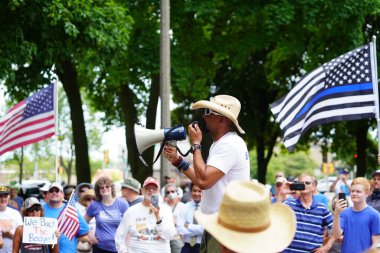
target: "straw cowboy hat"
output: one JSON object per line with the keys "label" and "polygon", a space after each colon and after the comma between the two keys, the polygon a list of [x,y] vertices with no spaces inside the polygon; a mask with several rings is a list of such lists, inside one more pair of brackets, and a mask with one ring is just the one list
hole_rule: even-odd
{"label": "straw cowboy hat", "polygon": [[85,199],[88,197],[93,197],[95,200],[95,191],[92,189],[88,189],[88,190],[84,192],[82,196],[80,197],[78,201],[81,205],[85,205],[86,203],[85,204]]}
{"label": "straw cowboy hat", "polygon": [[238,252],[252,252],[269,253],[280,252],[288,246],[292,241],[295,234],[296,226],[296,218],[294,212],[287,206],[281,203],[271,204],[269,192],[263,184],[249,181],[232,181],[226,188],[218,213],[212,214],[203,214],[198,211],[195,214],[197,221],[214,237],[223,245],[231,250]]}
{"label": "straw cowboy hat", "polygon": [[198,101],[192,105],[192,110],[203,108],[207,108],[219,113],[231,120],[242,135],[246,132],[239,126],[238,120],[237,120],[241,107],[239,100],[232,96],[226,95],[219,95],[214,97],[210,98],[210,101],[202,100]]}

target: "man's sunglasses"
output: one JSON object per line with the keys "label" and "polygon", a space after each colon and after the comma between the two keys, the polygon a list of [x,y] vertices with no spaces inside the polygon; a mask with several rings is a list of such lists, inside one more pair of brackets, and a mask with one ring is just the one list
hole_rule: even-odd
{"label": "man's sunglasses", "polygon": [[59,193],[60,191],[60,190],[56,188],[53,188],[49,190],[49,193]]}
{"label": "man's sunglasses", "polygon": [[207,116],[211,114],[222,116],[221,114],[212,110],[208,108],[205,108],[204,116],[205,115]]}

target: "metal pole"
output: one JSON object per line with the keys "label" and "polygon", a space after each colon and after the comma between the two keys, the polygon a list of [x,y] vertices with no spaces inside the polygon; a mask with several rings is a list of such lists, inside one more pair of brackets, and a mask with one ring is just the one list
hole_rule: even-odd
{"label": "metal pole", "polygon": [[[171,92],[170,67],[170,38],[169,34],[170,24],[170,0],[161,0],[160,4],[161,12],[160,40],[160,87],[161,109],[161,128],[170,127],[171,123],[170,110],[170,96]],[[167,173],[169,168],[169,164],[166,159],[161,158],[160,178],[161,186],[164,181],[164,177]]]}

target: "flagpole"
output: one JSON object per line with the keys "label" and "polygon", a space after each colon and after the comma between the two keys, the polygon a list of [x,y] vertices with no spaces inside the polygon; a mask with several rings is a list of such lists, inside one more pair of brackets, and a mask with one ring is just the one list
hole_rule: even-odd
{"label": "flagpole", "polygon": [[59,124],[58,101],[58,79],[56,79],[54,86],[54,97],[55,123],[55,144],[56,148],[55,153],[55,182],[61,183],[61,180],[58,169],[59,167],[59,154],[58,156],[59,150],[59,127],[58,122]]}
{"label": "flagpole", "polygon": [[372,57],[371,56],[372,65],[371,63],[372,69],[372,80],[374,89],[375,101],[376,117],[377,121],[378,143],[378,154],[380,154],[380,122],[379,105],[379,101],[378,82],[377,70],[376,41],[376,35],[372,37],[371,49]]}

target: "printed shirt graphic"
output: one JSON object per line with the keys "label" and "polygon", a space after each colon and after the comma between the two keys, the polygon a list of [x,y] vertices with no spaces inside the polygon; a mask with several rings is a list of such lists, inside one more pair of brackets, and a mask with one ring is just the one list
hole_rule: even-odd
{"label": "printed shirt graphic", "polygon": [[162,222],[158,225],[156,224],[157,220],[155,216],[148,207],[143,205],[142,203],[138,203],[127,210],[116,232],[115,236],[118,252],[139,253],[149,253],[153,252],[170,253],[170,248],[169,241],[174,238],[176,231],[172,212],[170,207],[165,204],[160,204],[160,217],[162,218]]}
{"label": "printed shirt graphic", "polygon": [[[20,214],[17,210],[7,207],[5,211],[0,211],[0,229],[3,231],[9,230],[14,234],[16,228],[21,225],[23,224],[21,215]],[[3,237],[4,243],[4,245],[2,249],[0,249],[0,253],[11,253],[12,251],[12,245],[13,239],[7,238],[8,237]]]}

